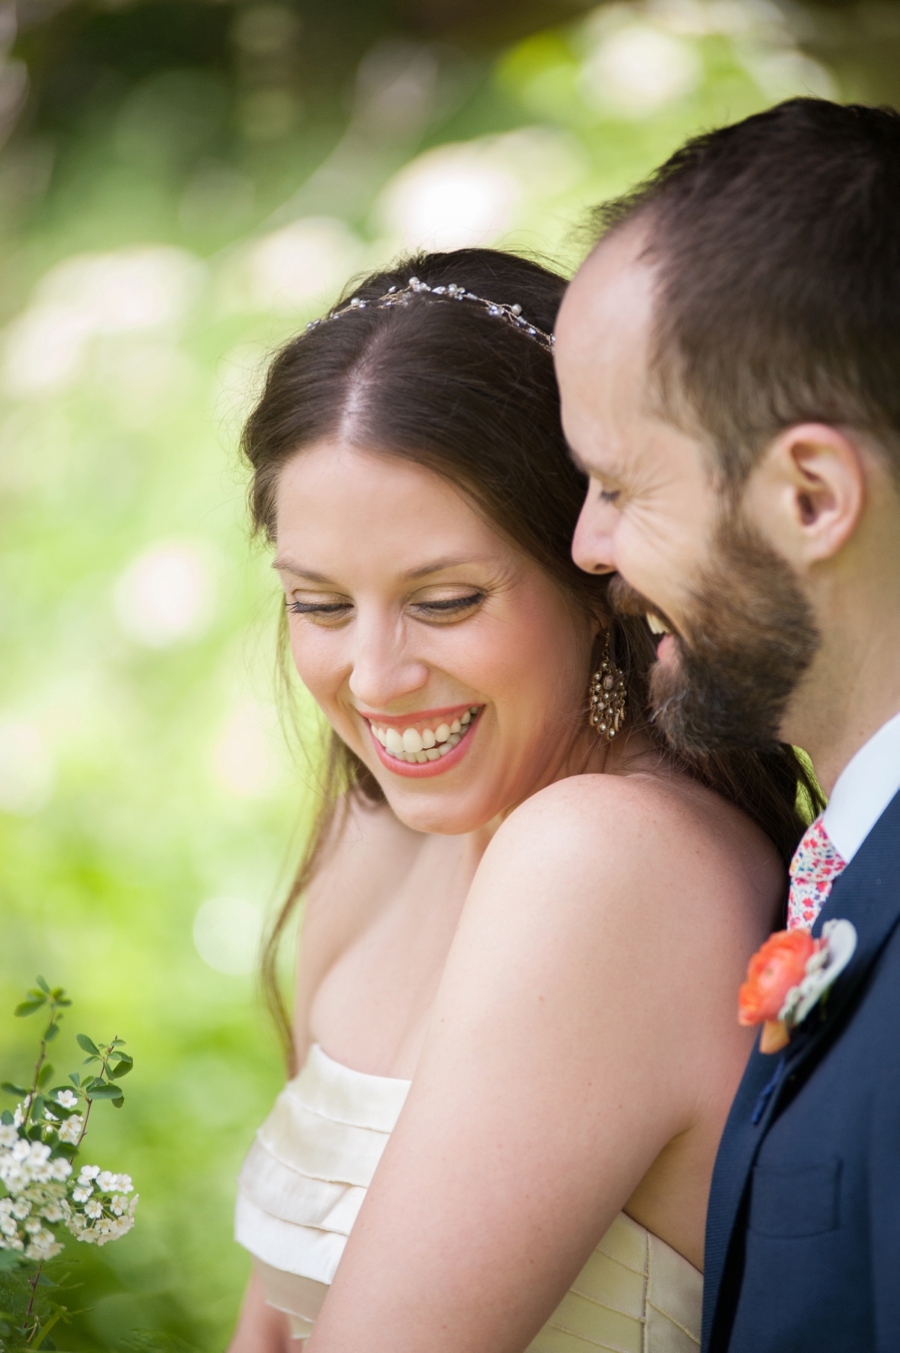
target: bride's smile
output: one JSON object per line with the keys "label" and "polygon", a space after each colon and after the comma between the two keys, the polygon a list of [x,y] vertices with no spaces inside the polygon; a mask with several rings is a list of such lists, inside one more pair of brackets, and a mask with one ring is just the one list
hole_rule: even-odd
{"label": "bride's smile", "polygon": [[381,761],[389,769],[407,776],[428,776],[446,772],[459,762],[471,745],[471,734],[481,706],[473,705],[469,707],[452,707],[422,712],[417,715],[395,716],[363,713],[362,717],[368,722]]}

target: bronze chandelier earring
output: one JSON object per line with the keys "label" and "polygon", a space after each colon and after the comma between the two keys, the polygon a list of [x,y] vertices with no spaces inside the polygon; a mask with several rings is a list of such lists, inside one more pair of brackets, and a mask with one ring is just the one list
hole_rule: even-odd
{"label": "bronze chandelier earring", "polygon": [[607,631],[600,667],[592,676],[590,688],[589,722],[599,735],[610,742],[620,730],[625,718],[627,698],[625,686],[624,674],[621,669],[614,665],[610,657],[610,632]]}

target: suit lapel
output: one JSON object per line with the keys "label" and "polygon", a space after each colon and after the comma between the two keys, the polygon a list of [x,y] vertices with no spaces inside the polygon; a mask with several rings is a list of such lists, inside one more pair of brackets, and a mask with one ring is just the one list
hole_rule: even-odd
{"label": "suit lapel", "polygon": [[850,965],[838,979],[821,1011],[814,1010],[798,1031],[786,1052],[782,1073],[761,1106],[760,1098],[776,1071],[779,1059],[754,1051],[731,1110],[716,1163],[707,1222],[704,1303],[704,1349],[717,1328],[727,1328],[739,1289],[741,1264],[727,1262],[741,1238],[736,1235],[756,1154],[776,1111],[788,1078],[823,1053],[843,1026],[880,953],[900,919],[900,794],[895,796],[852,861],[837,880],[813,932],[818,935],[826,920],[839,917],[851,921],[857,929],[858,946]]}

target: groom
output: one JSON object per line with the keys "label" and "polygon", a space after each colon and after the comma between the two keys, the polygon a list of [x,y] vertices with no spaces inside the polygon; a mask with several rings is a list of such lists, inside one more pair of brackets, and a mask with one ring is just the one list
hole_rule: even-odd
{"label": "groom", "polygon": [[709,1353],[896,1353],[900,1348],[900,481],[900,116],[890,111],[800,98],[690,142],[632,195],[600,212],[601,239],[569,289],[557,326],[557,354],[567,436],[591,481],[573,550],[585,570],[615,574],[611,592],[622,609],[648,613],[661,637],[651,690],[657,719],[674,745],[693,752],[778,738],[807,748],[830,803],[822,819],[806,834],[793,866],[788,924],[811,926],[816,937],[829,917],[853,922],[858,948],[821,1008],[795,1028],[784,1054],[753,1053],[724,1133],[712,1185],[708,1220],[703,1347]]}

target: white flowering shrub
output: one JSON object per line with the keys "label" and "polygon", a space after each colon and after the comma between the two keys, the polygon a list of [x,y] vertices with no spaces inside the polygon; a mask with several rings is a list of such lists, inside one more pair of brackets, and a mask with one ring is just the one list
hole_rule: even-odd
{"label": "white flowering shrub", "polygon": [[4,1081],[0,1089],[20,1098],[14,1110],[0,1113],[0,1353],[54,1345],[47,1338],[50,1326],[66,1315],[66,1309],[43,1293],[56,1285],[46,1276],[46,1265],[63,1251],[65,1231],[81,1242],[101,1246],[126,1234],[132,1228],[137,1200],[131,1177],[90,1164],[76,1165],[95,1101],[107,1099],[120,1108],[125,1100],[120,1082],[134,1064],[118,1036],[105,1046],[80,1033],[75,1040],[88,1055],[83,1063],[91,1071],[71,1073],[68,1085],[49,1086],[55,1072],[47,1057],[48,1047],[57,1037],[64,1009],[71,1004],[60,987],[52,990],[41,977],[16,1010],[18,1017],[44,1011],[50,1018],[42,1037],[30,1088]]}

